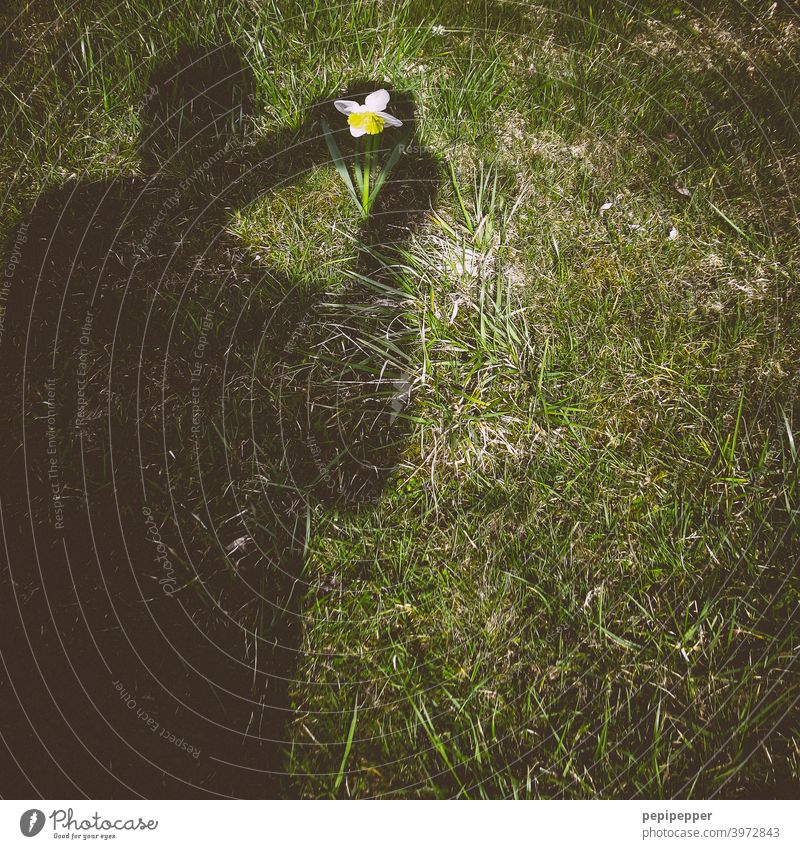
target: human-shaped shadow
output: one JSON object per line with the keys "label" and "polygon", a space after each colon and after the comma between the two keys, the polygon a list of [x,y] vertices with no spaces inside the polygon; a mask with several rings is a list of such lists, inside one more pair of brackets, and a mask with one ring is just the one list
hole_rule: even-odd
{"label": "human-shaped shadow", "polygon": [[[304,598],[303,563],[314,510],[330,506],[348,510],[380,495],[400,449],[414,343],[391,265],[431,204],[438,184],[435,160],[415,146],[401,159],[361,231],[348,284],[334,291],[297,283],[261,262],[231,231],[232,214],[329,160],[318,122],[333,101],[311,110],[304,125],[254,141],[246,133],[254,101],[254,82],[232,46],[186,48],[152,74],[141,111],[140,149],[145,176],[73,181],[42,193],[7,241],[1,379],[9,415],[0,431],[5,465],[0,490],[4,546],[2,652],[8,673],[0,682],[6,737],[15,759],[3,782],[3,795],[58,797],[268,797],[293,793],[284,769],[292,680],[297,668]],[[393,109],[413,131],[413,101],[394,91]],[[362,96],[381,85],[363,80],[334,96]],[[356,149],[341,121],[345,156]]]}

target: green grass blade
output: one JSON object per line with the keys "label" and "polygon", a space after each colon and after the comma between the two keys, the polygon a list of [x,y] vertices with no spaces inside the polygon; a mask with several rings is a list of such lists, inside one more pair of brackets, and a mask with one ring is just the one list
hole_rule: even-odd
{"label": "green grass blade", "polygon": [[356,700],[345,746],[342,759],[334,785],[334,794],[338,791],[343,779],[346,764],[352,745],[357,720],[358,704]]}

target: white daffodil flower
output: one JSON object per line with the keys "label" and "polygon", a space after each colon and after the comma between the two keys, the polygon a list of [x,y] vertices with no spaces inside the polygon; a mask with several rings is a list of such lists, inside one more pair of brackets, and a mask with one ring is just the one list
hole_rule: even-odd
{"label": "white daffodil flower", "polygon": [[363,105],[351,100],[337,100],[334,104],[337,110],[347,116],[352,137],[359,137],[366,134],[373,135],[381,134],[385,125],[392,127],[401,127],[403,122],[384,111],[389,103],[390,95],[384,88],[367,95]]}

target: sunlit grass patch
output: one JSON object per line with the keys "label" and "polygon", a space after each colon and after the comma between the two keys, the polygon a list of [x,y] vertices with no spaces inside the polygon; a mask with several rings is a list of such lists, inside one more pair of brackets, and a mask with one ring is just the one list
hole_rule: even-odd
{"label": "sunlit grass patch", "polygon": [[311,170],[287,187],[279,187],[243,209],[236,211],[230,226],[231,232],[238,237],[254,259],[297,281],[323,277],[327,286],[344,279],[345,269],[353,262],[358,221],[353,212],[350,199],[332,167]]}

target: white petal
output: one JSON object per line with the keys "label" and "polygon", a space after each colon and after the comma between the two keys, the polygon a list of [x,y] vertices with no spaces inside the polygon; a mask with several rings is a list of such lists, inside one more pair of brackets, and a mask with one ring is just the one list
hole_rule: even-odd
{"label": "white petal", "polygon": [[376,114],[383,118],[386,123],[387,124],[392,127],[398,127],[402,126],[402,121],[391,115],[385,112],[377,112]]}
{"label": "white petal", "polygon": [[353,137],[358,137],[363,136],[366,132],[366,130],[362,128],[350,125],[350,132]]}
{"label": "white petal", "polygon": [[334,103],[335,108],[343,114],[348,115],[359,108],[359,104],[351,100],[336,100]]}
{"label": "white petal", "polygon": [[389,102],[390,96],[388,92],[384,89],[380,89],[368,95],[365,100],[365,106],[369,111],[378,112],[385,109]]}

